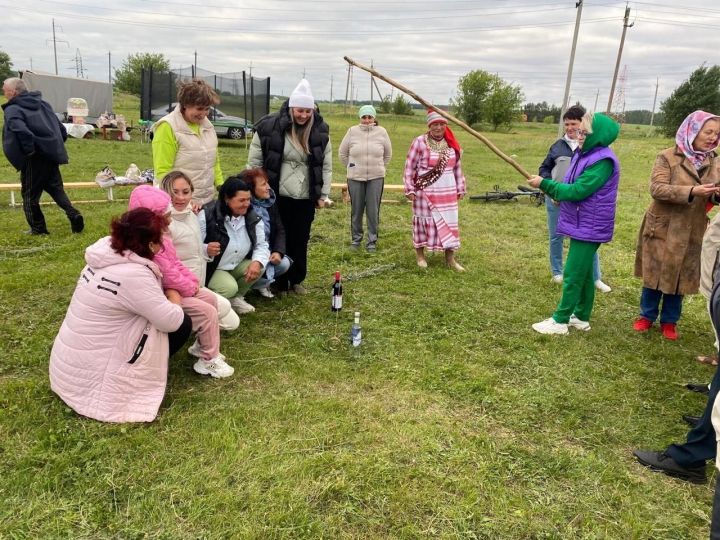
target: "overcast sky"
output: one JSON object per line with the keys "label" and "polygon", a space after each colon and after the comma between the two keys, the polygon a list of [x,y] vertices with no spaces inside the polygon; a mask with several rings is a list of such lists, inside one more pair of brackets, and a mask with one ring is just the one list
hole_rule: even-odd
{"label": "overcast sky", "polygon": [[[0,49],[10,54],[15,69],[30,69],[55,73],[51,20],[56,24],[58,73],[62,75],[76,76],[76,55],[80,54],[87,79],[108,80],[108,52],[115,70],[131,52],[163,52],[173,68],[192,66],[196,50],[198,67],[221,73],[252,70],[254,76],[271,78],[271,93],[288,94],[305,72],[317,99],[330,99],[331,86],[334,99],[345,97],[347,70],[343,55],[373,67],[436,104],[445,104],[454,95],[459,77],[471,70],[480,69],[499,74],[505,80],[521,86],[526,102],[545,101],[559,105],[562,101],[577,10],[575,0],[527,0],[249,0],[243,1],[201,0],[123,0],[112,2],[85,0],[0,0]],[[625,109],[651,109],[657,81],[659,77],[658,105],[701,64],[720,64],[720,2],[716,0],[656,0],[630,3],[630,20],[620,70],[624,77]],[[570,99],[599,110],[606,108],[622,31],[626,2],[606,0],[584,0]],[[370,86],[368,74],[354,70],[355,95],[360,99],[370,99]],[[384,83],[377,82],[383,95],[392,89]]]}

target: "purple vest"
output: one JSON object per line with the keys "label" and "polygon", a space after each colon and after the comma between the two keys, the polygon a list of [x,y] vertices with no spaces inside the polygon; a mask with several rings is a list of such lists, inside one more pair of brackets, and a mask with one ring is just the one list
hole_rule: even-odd
{"label": "purple vest", "polygon": [[607,147],[598,147],[586,153],[576,152],[573,157],[563,183],[572,184],[580,176],[585,169],[603,159],[610,159],[613,163],[613,171],[610,177],[600,189],[582,201],[561,201],[560,206],[560,212],[558,220],[557,233],[578,240],[599,243],[609,242],[613,238],[617,195],[620,172],[619,162],[613,151]]}

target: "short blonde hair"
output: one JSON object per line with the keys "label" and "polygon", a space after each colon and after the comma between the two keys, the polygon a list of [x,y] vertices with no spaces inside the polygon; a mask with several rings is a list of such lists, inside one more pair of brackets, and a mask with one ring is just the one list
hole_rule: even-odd
{"label": "short blonde hair", "polygon": [[583,116],[579,128],[581,130],[587,132],[588,135],[592,133],[592,126],[594,115],[594,113],[590,112],[586,112]]}

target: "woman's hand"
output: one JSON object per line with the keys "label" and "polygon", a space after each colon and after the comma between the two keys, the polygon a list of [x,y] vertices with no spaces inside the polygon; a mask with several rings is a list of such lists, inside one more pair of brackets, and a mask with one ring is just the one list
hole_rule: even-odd
{"label": "woman's hand", "polygon": [[416,197],[415,193],[410,193],[406,194],[406,197],[409,201],[414,202],[416,198]]}
{"label": "woman's hand", "polygon": [[244,279],[246,283],[249,283],[257,280],[260,276],[263,270],[263,267],[261,263],[257,261],[252,261],[246,270],[244,274]]}
{"label": "woman's hand", "polygon": [[530,177],[527,181],[530,186],[538,190],[543,179],[542,177],[538,175],[533,175],[535,176]]}
{"label": "woman's hand", "polygon": [[324,208],[326,204],[326,203],[325,199],[321,198],[316,201],[315,206],[318,209]]}
{"label": "woman's hand", "polygon": [[709,197],[719,192],[719,187],[712,183],[708,183],[706,184],[700,184],[692,187],[690,195],[692,197],[698,196],[699,197]]}
{"label": "woman's hand", "polygon": [[269,262],[274,265],[278,265],[281,262],[282,256],[279,252],[272,252],[269,259]]}
{"label": "woman's hand", "polygon": [[457,198],[458,200],[462,200],[464,198],[465,194],[463,193],[458,193]]}
{"label": "woman's hand", "polygon": [[195,202],[191,202],[191,209],[193,213],[198,214],[202,209],[202,205]]}
{"label": "woman's hand", "polygon": [[181,305],[182,299],[182,298],[178,291],[174,289],[167,289],[164,291],[165,295],[170,302],[177,305]]}
{"label": "woman's hand", "polygon": [[211,242],[207,244],[207,250],[208,256],[213,257],[217,256],[220,252],[221,250],[221,246],[219,242]]}

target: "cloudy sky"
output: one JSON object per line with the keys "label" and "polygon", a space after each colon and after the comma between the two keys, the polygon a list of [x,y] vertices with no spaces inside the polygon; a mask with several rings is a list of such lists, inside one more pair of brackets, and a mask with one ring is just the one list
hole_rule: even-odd
{"label": "cloudy sky", "polygon": [[[108,79],[108,52],[115,70],[131,52],[163,52],[173,68],[191,66],[197,51],[197,67],[221,73],[251,70],[256,77],[271,76],[271,93],[288,94],[304,73],[319,100],[345,97],[347,70],[343,55],[374,67],[434,103],[445,104],[454,95],[458,79],[472,69],[484,69],[522,87],[526,101],[556,103],[562,101],[577,10],[575,1],[559,0],[248,0],[244,1],[200,0],[123,0],[112,2],[85,0],[0,0],[0,48],[11,56],[15,68],[55,72],[51,21],[56,25],[58,73],[75,77],[79,55],[87,78],[102,80]],[[720,3],[716,0],[629,1],[630,21],[621,63],[626,109],[651,109],[659,77],[658,104],[700,64],[720,64]],[[570,99],[599,110],[606,108],[622,31],[626,2],[607,0],[584,0]],[[360,100],[370,98],[369,76],[355,69],[353,77],[353,92]],[[377,83],[383,95],[392,91],[386,83]]]}

